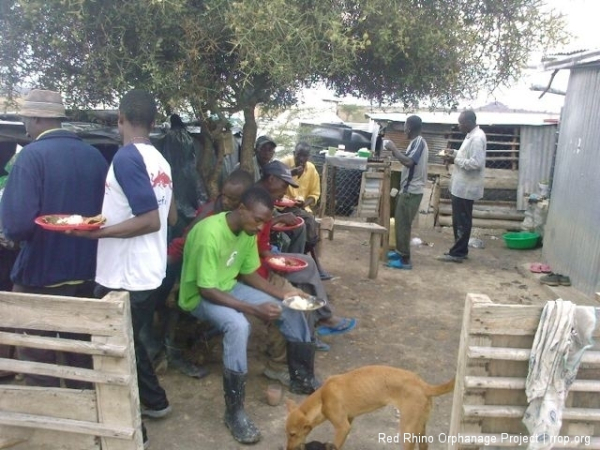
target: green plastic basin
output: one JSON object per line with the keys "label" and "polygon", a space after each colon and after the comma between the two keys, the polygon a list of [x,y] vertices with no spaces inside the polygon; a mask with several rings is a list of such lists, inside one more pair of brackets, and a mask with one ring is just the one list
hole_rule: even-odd
{"label": "green plastic basin", "polygon": [[530,232],[513,232],[502,235],[507,247],[511,249],[531,249],[536,247],[539,241],[540,237],[540,233]]}

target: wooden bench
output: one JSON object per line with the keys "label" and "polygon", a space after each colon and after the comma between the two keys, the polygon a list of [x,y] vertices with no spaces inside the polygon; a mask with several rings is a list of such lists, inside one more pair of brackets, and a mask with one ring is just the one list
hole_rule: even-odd
{"label": "wooden bench", "polygon": [[[486,439],[492,444],[485,446],[486,450],[501,448],[527,448],[527,443],[521,438],[528,437],[528,432],[521,420],[528,404],[525,392],[531,349],[544,305],[517,305],[495,304],[485,295],[468,294],[465,305],[458,358],[457,371],[449,436],[469,436],[472,442],[463,441],[450,443],[447,449],[484,448],[482,444]],[[596,345],[584,353],[576,378],[568,394],[563,412],[561,433],[562,443],[569,436],[568,444],[557,444],[555,448],[573,448],[600,449],[600,352]],[[600,331],[597,327],[593,334],[594,340],[598,341]],[[590,442],[576,444],[583,436]]]}
{"label": "wooden bench", "polygon": [[388,231],[387,228],[376,223],[342,220],[331,217],[315,218],[319,226],[319,243],[317,246],[317,252],[320,253],[320,247],[324,232],[328,232],[328,239],[332,240],[334,236],[334,230],[364,231],[370,233],[370,257],[368,278],[373,279],[377,278],[379,263],[379,252],[382,240],[382,236],[386,239]]}
{"label": "wooden bench", "polygon": [[6,331],[0,331],[0,343],[13,346],[49,349],[91,355],[93,359],[93,369],[74,368],[58,364],[41,363],[0,358],[0,369],[11,372],[44,375],[65,379],[85,381],[96,384],[94,390],[86,390],[5,385],[0,385],[0,449],[23,450],[37,449],[54,450],[143,450],[139,399],[128,293],[113,291],[102,299],[80,298],[1,292],[0,297],[0,315],[3,327],[13,329],[81,333],[91,334],[91,341],[38,336]]}

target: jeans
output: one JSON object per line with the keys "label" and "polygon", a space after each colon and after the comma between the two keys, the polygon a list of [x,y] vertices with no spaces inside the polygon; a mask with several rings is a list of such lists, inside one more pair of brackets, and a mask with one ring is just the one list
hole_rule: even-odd
{"label": "jeans", "polygon": [[[91,369],[93,365],[91,356],[82,354],[65,352],[58,352],[53,350],[19,347],[17,350],[18,360],[29,361],[41,363],[56,364],[60,353],[66,366]],[[13,291],[16,292],[45,295],[51,295],[89,298],[93,298],[93,282],[87,281],[79,284],[67,284],[55,287],[35,287],[19,285],[13,285]],[[48,376],[32,374],[24,374],[25,383],[30,386],[53,387],[60,387],[60,379]],[[22,332],[30,335],[52,337],[56,337],[86,341],[90,341],[90,336],[85,334],[57,332],[27,329]],[[64,379],[66,388],[79,389],[90,389],[94,386],[90,383],[83,381]],[[41,316],[45,313],[40,311]]]}
{"label": "jeans", "polygon": [[451,197],[452,205],[452,220],[455,242],[455,243],[449,252],[450,255],[456,257],[466,257],[468,254],[468,243],[470,239],[472,224],[472,214],[474,201],[460,198],[452,195]]}
{"label": "jeans", "polygon": [[[190,313],[200,320],[205,320],[209,322],[224,334],[223,343],[223,362],[226,369],[241,373],[247,373],[248,369],[247,358],[247,346],[250,333],[250,324],[244,314],[232,308],[215,304],[202,298],[200,304]],[[283,307],[281,317],[275,322],[287,341],[296,342],[311,342],[311,337],[306,318],[302,312]],[[240,301],[248,304],[257,305],[267,302],[281,304],[279,300],[263,292],[239,282],[227,293]]]}
{"label": "jeans", "polygon": [[396,250],[402,257],[404,261],[410,260],[410,249],[411,231],[412,223],[419,209],[423,194],[399,193],[396,200],[395,219]]}
{"label": "jeans", "polygon": [[[151,325],[154,313],[155,305],[151,298],[153,290],[145,291],[129,291],[134,345],[135,352],[139,394],[141,403],[147,407],[153,409],[165,409],[169,404],[164,390],[160,385],[153,368],[146,348],[140,337],[141,330]],[[102,298],[112,290],[113,290],[97,284],[93,294],[98,298]]]}

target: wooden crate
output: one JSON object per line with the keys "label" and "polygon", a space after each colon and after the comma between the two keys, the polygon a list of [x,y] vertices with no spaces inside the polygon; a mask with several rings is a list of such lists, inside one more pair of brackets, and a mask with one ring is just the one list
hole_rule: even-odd
{"label": "wooden crate", "polygon": [[84,390],[4,385],[0,386],[0,449],[23,450],[35,449],[44,450],[66,449],[71,450],[139,450],[143,449],[137,378],[129,302],[129,295],[124,292],[111,292],[102,299],[80,298],[0,292],[0,315],[3,327],[11,329],[52,331],[91,334],[91,341],[84,341],[37,336],[5,331],[0,332],[0,344],[73,352],[93,356],[93,369],[74,368],[56,364],[38,363],[0,358],[0,370],[52,376],[59,378],[92,382],[96,389]]}
{"label": "wooden crate", "polygon": [[[467,445],[465,436],[472,442],[489,442],[485,449],[502,448],[526,448],[527,429],[521,422],[527,403],[525,388],[530,351],[544,305],[533,306],[493,304],[486,295],[467,294],[460,343],[450,431],[448,435],[453,441],[448,444],[448,449],[484,448],[484,445]],[[600,449],[600,352],[596,346],[585,352],[576,379],[569,392],[564,411],[562,428],[560,434],[564,438],[553,448],[573,448]],[[600,333],[597,327],[593,339],[598,340]],[[568,437],[570,442],[566,443],[564,437]]]}

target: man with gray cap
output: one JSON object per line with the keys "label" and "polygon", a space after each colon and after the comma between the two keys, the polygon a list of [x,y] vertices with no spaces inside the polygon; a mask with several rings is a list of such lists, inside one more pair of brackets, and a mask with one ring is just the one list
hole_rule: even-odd
{"label": "man with gray cap", "polygon": [[[74,133],[61,128],[61,120],[65,118],[65,110],[59,92],[34,89],[26,97],[19,110],[27,133],[33,141],[22,149],[10,173],[0,207],[1,220],[5,235],[11,240],[20,243],[20,251],[11,274],[15,292],[83,297],[93,297],[97,242],[42,229],[33,222],[36,217],[49,214],[75,214],[85,216],[95,216],[101,211],[104,194],[104,182],[108,168],[107,162],[98,150],[85,142]],[[46,363],[56,363],[56,351],[20,347],[18,354],[20,359]],[[28,385],[60,387],[60,380],[51,377],[26,374],[25,379]],[[65,354],[68,366],[90,367],[91,359],[85,355]],[[71,380],[65,380],[67,387],[80,388],[87,384]],[[27,334],[50,336],[54,333],[28,329]],[[61,332],[63,338],[74,337]]]}

